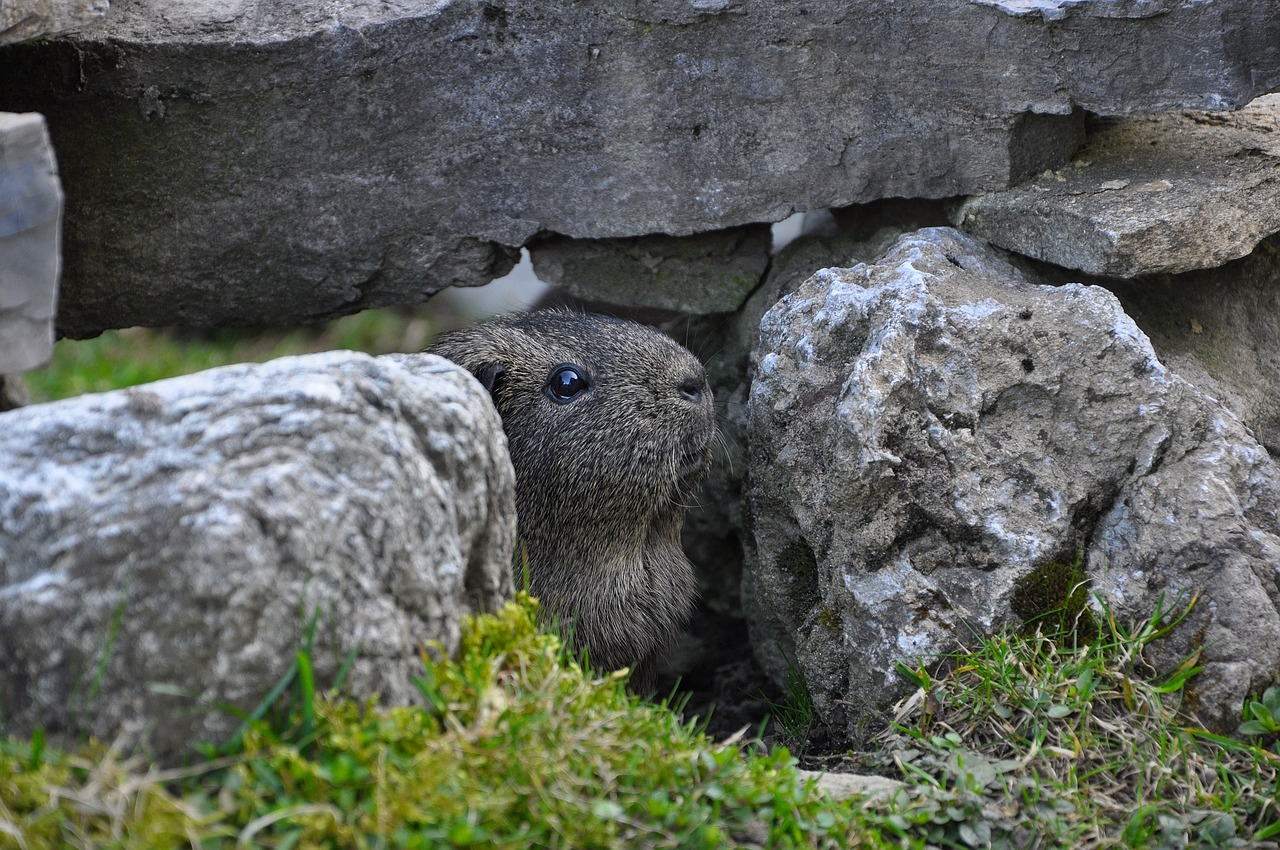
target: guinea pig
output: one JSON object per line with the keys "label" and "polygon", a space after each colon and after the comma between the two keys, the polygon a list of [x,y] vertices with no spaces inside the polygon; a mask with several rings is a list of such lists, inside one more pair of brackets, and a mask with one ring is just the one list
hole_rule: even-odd
{"label": "guinea pig", "polygon": [[690,351],[654,329],[625,320],[559,309],[499,317],[443,336],[428,349],[466,368],[487,388],[502,419],[516,475],[516,500],[519,534],[525,548],[530,590],[597,670],[632,669],[631,688],[642,693],[651,687],[658,660],[691,615],[696,593],[692,567],[679,542],[684,516],[709,468],[716,425],[712,395],[701,363]]}

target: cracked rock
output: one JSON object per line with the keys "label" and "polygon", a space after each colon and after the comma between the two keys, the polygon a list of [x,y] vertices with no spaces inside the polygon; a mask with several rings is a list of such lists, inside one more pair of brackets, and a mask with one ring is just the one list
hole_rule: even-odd
{"label": "cracked rock", "polygon": [[891,197],[937,198],[998,190],[1067,161],[1082,138],[1084,112],[1118,115],[1182,108],[1229,108],[1280,87],[1280,17],[1259,0],[1218,0],[1208,3],[1117,4],[1110,0],[983,4],[946,0],[853,4],[844,0],[614,3],[415,0],[394,3],[135,0],[118,6],[94,31],[0,50],[0,108],[46,113],[68,195],[61,331],[78,337],[125,325],[285,323],[317,320],[378,305],[417,302],[447,286],[483,283],[509,270],[519,248],[543,232],[591,240],[689,234],[781,220],[796,210],[839,207]]}
{"label": "cracked rock", "polygon": [[1223,402],[1255,435],[1273,457],[1280,457],[1280,233],[1262,241],[1250,255],[1219,267],[1170,275],[1151,275],[1129,280],[1089,276],[1045,264],[1035,264],[1034,275],[1044,282],[1088,282],[1106,287],[1119,298],[1124,308],[1149,338],[1162,363],[1198,388]]}
{"label": "cracked rock", "polygon": [[283,677],[314,623],[313,663],[318,687],[328,687],[347,657],[354,658],[343,689],[360,702],[378,694],[385,705],[417,701],[423,647],[456,648],[463,614],[494,610],[510,593],[515,524],[513,474],[500,421],[481,386],[465,371],[433,355],[386,356],[335,352],[218,369],[134,388],[27,407],[0,415],[0,695],[2,733],[25,735],[38,728],[59,741],[79,740],[85,733],[178,762],[200,741],[222,741],[240,722],[219,704],[250,712]]}
{"label": "cracked rock", "polygon": [[780,681],[794,663],[825,720],[856,740],[869,713],[885,707],[906,690],[894,664],[950,651],[971,637],[1035,615],[1063,601],[1028,591],[1075,564],[1124,622],[1197,598],[1190,618],[1159,646],[1158,661],[1168,669],[1196,650],[1205,669],[1190,685],[1191,704],[1214,729],[1233,729],[1246,695],[1280,676],[1280,479],[1267,453],[1229,411],[1165,368],[1114,296],[1098,286],[1035,286],[990,248],[954,230],[937,227],[902,237],[877,263],[820,271],[769,311],[763,320],[751,393],[750,519],[754,545],[744,587],[757,655]]}
{"label": "cracked rock", "polygon": [[1280,232],[1280,95],[1267,95],[1234,113],[1191,111],[1172,114],[1095,121],[1086,142],[1070,164],[1011,189],[971,198],[959,209],[955,220],[963,229],[1020,254],[1090,274],[1128,278],[1212,268],[1249,254],[1264,237]]}
{"label": "cracked rock", "polygon": [[684,548],[698,569],[700,604],[717,613],[741,617],[741,591],[743,516],[741,493],[749,435],[748,396],[750,385],[750,355],[757,342],[761,317],[783,296],[795,290],[818,269],[874,260],[903,233],[946,222],[944,201],[904,201],[895,199],[844,209],[833,219],[824,235],[801,235],[772,258],[763,282],[736,313],[729,316],[712,315],[689,321],[682,319],[673,322],[667,332],[705,358],[707,375],[716,399],[721,441],[701,496],[689,511],[684,530]]}

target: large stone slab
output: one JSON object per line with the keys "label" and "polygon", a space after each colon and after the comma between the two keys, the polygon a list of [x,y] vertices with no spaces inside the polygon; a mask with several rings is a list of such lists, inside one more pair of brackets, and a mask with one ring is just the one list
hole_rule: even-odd
{"label": "large stone slab", "polygon": [[1249,254],[1262,238],[1280,231],[1280,95],[1268,95],[1233,113],[1193,111],[1094,122],[1084,146],[1070,164],[1009,190],[971,198],[958,209],[955,220],[962,228],[1008,250],[1085,273],[1128,278],[1212,268]]}
{"label": "large stone slab", "polygon": [[57,169],[44,120],[38,113],[14,114],[0,112],[0,374],[21,372],[43,365],[52,354],[60,257],[60,229],[63,200]]}
{"label": "large stone slab", "polygon": [[109,7],[109,0],[0,0],[0,46],[50,35],[77,28],[96,22],[106,13]]}
{"label": "large stone slab", "polygon": [[385,5],[138,0],[115,10],[101,30],[48,43],[17,45],[0,54],[0,107],[47,113],[68,189],[65,296],[59,326],[74,336],[127,324],[205,324],[316,319],[379,304],[416,301],[447,285],[482,282],[510,267],[513,249],[545,231],[578,238],[683,235],[784,218],[794,210],[844,206],[885,197],[938,197],[998,190],[1065,161],[1080,140],[1082,110],[1111,114],[1236,106],[1280,86],[1280,19],[1256,0],[1122,4],[1101,0],[1058,3],[962,3],[946,0],[851,5],[841,0],[617,3],[414,0]]}
{"label": "large stone slab", "polygon": [[374,358],[346,351],[225,368],[124,390],[0,413],[0,688],[4,732],[24,734],[36,728],[64,741],[86,733],[178,760],[201,740],[219,740],[239,723],[216,704],[251,710],[285,674],[313,617],[317,684],[325,688],[349,654],[355,657],[345,688],[354,696],[401,704],[421,697],[412,680],[421,673],[420,653],[437,641],[446,652],[457,646],[461,614],[494,609],[510,593],[515,521],[514,478],[499,418],[480,385],[463,370],[431,355]]}
{"label": "large stone slab", "polygon": [[751,396],[750,505],[753,547],[745,584],[756,651],[782,682],[796,664],[825,720],[856,739],[868,717],[904,692],[894,662],[945,653],[973,636],[1030,617],[1066,600],[1074,563],[1124,623],[1198,597],[1189,619],[1162,644],[1156,661],[1167,670],[1197,650],[1205,670],[1190,684],[1190,705],[1215,729],[1234,729],[1245,697],[1280,677],[1280,477],[1266,452],[1230,412],[1165,368],[1114,296],[1097,286],[1034,286],[988,246],[942,227],[904,236],[878,263],[819,272],[764,316]]}

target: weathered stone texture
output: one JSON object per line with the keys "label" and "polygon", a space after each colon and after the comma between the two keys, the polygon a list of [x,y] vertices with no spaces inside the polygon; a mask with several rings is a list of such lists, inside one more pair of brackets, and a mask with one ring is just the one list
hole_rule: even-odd
{"label": "weathered stone texture", "polygon": [[46,36],[81,27],[99,20],[109,9],[109,0],[0,0],[0,47],[26,40]]}
{"label": "weathered stone texture", "polygon": [[331,681],[345,656],[356,653],[345,689],[360,700],[379,692],[387,704],[413,701],[422,650],[437,641],[447,652],[457,645],[461,614],[494,609],[510,592],[514,531],[513,476],[500,421],[482,389],[465,371],[430,355],[375,358],[346,351],[219,369],[136,388],[19,409],[0,416],[0,651],[0,698],[8,733],[25,734],[38,727],[62,739],[85,732],[149,750],[163,759],[180,758],[196,741],[220,739],[238,723],[224,711],[190,711],[197,704],[224,702],[249,711],[287,671],[310,619],[316,618],[314,661],[319,685]]}
{"label": "weathered stone texture", "polygon": [[22,372],[44,364],[52,354],[60,255],[59,240],[63,199],[56,166],[44,120],[38,113],[12,114],[0,112],[0,374]]}
{"label": "weathered stone texture", "polygon": [[388,6],[237,2],[200,4],[141,0],[119,7],[96,32],[0,52],[0,107],[47,113],[68,189],[62,330],[75,336],[128,324],[207,324],[316,319],[379,304],[416,301],[447,285],[483,282],[510,267],[513,248],[547,232],[584,239],[687,234],[785,218],[792,210],[842,206],[886,197],[940,197],[999,189],[1065,161],[1080,139],[1083,109],[1106,114],[1236,106],[1280,86],[1280,18],[1256,0],[1136,4],[1119,16],[1111,1],[988,5],[936,0],[852,5],[841,0],[612,3],[413,0]]}
{"label": "weathered stone texture", "polygon": [[1031,264],[1027,272],[1040,281],[1054,283],[1079,282],[1100,285],[1115,293],[1126,311],[1149,338],[1161,362],[1201,390],[1223,402],[1253,433],[1274,457],[1280,457],[1280,234],[1263,240],[1249,256],[1215,268],[1170,275],[1149,275],[1129,280],[1091,276],[1041,263]]}
{"label": "weathered stone texture", "polygon": [[1262,238],[1280,231],[1280,95],[1262,97],[1235,113],[1187,112],[1095,122],[1073,163],[1015,188],[969,199],[957,211],[956,224],[992,243],[1027,256],[1091,274],[1126,277],[1212,268],[1249,254]]}
{"label": "weathered stone texture", "polygon": [[627,239],[585,240],[557,237],[532,243],[530,250],[534,270],[540,279],[580,299],[633,307],[650,307],[697,315],[734,312],[760,283],[769,264],[771,232],[767,225],[755,225],[683,237],[657,235]]}
{"label": "weathered stone texture", "polygon": [[1162,647],[1163,664],[1199,649],[1204,670],[1190,688],[1202,719],[1219,729],[1234,727],[1245,695],[1280,676],[1280,480],[1269,457],[1231,413],[1166,369],[1114,297],[1096,286],[1035,287],[989,248],[948,228],[904,236],[877,264],[820,272],[765,315],[751,397],[750,512],[754,545],[747,580],[756,651],[784,679],[786,653],[799,665],[819,712],[854,738],[867,716],[902,692],[894,662],[947,651],[972,634],[1013,622],[1017,583],[1053,562],[1069,564],[1081,553],[1085,574],[1123,620],[1149,616],[1163,595],[1165,607],[1199,595],[1190,619]]}
{"label": "weathered stone texture", "polygon": [[874,261],[901,233],[946,222],[945,202],[888,200],[839,210],[825,236],[801,235],[772,258],[763,282],[736,314],[675,321],[668,332],[703,356],[717,403],[721,438],[709,478],[697,503],[690,509],[685,528],[685,546],[698,570],[701,603],[715,613],[741,616],[742,525],[741,484],[746,465],[749,440],[750,355],[757,343],[761,318],[783,296],[793,291],[819,269]]}
{"label": "weathered stone texture", "polygon": [[1280,457],[1280,235],[1263,241],[1251,256],[1215,269],[1122,282],[1104,282],[1119,298],[1127,311],[1149,336],[1162,361],[1184,378],[1225,403],[1252,431],[1274,457]]}
{"label": "weathered stone texture", "polygon": [[30,394],[25,384],[19,376],[13,375],[0,375],[0,413],[27,405],[31,402]]}

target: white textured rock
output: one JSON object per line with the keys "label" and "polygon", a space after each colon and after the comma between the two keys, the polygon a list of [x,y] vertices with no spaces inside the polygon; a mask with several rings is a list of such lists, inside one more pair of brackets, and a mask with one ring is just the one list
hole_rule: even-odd
{"label": "white textured rock", "polygon": [[855,797],[876,798],[892,796],[897,790],[906,787],[903,782],[874,774],[869,775],[798,770],[798,776],[807,781],[813,781],[819,789],[834,799],[843,800]]}
{"label": "white textured rock", "polygon": [[85,26],[102,18],[109,8],[109,0],[0,0],[0,46],[51,35]]}
{"label": "white textured rock", "polygon": [[227,713],[190,711],[196,702],[222,701],[250,710],[286,672],[308,621],[315,616],[315,664],[319,684],[331,681],[347,653],[357,654],[345,689],[360,699],[379,692],[386,703],[412,702],[422,649],[437,641],[447,652],[457,644],[461,614],[495,608],[510,592],[514,530],[513,475],[499,418],[479,384],[460,368],[430,355],[373,358],[347,351],[211,370],[184,378],[0,413],[0,697],[8,732],[25,733],[37,727],[59,737],[87,732],[177,759],[196,741],[218,739],[237,724]]}
{"label": "white textured rock", "polygon": [[1085,574],[1123,620],[1149,616],[1163,594],[1166,606],[1198,594],[1195,611],[1162,647],[1159,662],[1171,665],[1198,648],[1205,669],[1190,687],[1202,718],[1219,729],[1235,726],[1244,696],[1280,677],[1280,480],[1268,455],[1230,412],[1160,365],[1147,340],[1108,292],[1096,286],[1035,287],[984,244],[944,227],[905,236],[876,264],[821,271],[765,314],[751,394],[750,505],[755,550],[745,582],[757,651],[779,676],[785,676],[784,652],[798,663],[820,713],[856,738],[862,719],[902,693],[894,662],[950,651],[961,641],[1035,613],[1025,581],[1052,563],[1071,564],[1081,553]]}
{"label": "white textured rock", "polygon": [[1163,363],[1200,389],[1224,402],[1253,432],[1274,458],[1280,458],[1280,234],[1263,241],[1249,256],[1217,268],[1172,275],[1151,276],[1129,281],[1104,280],[1103,284],[1113,291],[1138,325],[1147,333]]}
{"label": "white textured rock", "polygon": [[28,370],[46,363],[52,352],[60,255],[60,232],[63,198],[53,153],[43,117],[34,113],[17,114],[0,113],[0,375]]}
{"label": "white textured rock", "polygon": [[1274,458],[1280,458],[1280,233],[1263,240],[1248,256],[1215,268],[1123,279],[1094,276],[1042,264],[1034,269],[1038,283],[1082,282],[1103,286],[1117,296],[1124,309],[1148,337],[1161,362],[1200,390],[1224,403],[1252,432]]}

